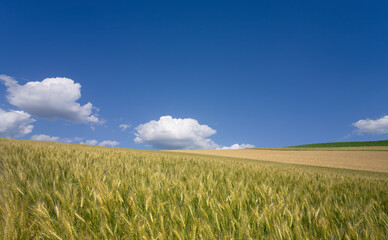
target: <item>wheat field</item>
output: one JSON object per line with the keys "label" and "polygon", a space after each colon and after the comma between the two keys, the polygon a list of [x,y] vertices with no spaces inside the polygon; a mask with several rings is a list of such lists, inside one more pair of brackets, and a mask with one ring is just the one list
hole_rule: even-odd
{"label": "wheat field", "polygon": [[7,239],[388,239],[388,174],[273,163],[224,157],[178,153],[108,148],[82,145],[0,139],[0,239]]}

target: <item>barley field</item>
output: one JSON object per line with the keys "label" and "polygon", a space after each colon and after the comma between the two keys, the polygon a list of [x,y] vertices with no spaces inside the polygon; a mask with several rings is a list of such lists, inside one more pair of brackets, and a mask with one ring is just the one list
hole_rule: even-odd
{"label": "barley field", "polygon": [[276,163],[234,158],[193,154],[108,148],[82,145],[0,139],[0,239],[388,239],[388,174]]}

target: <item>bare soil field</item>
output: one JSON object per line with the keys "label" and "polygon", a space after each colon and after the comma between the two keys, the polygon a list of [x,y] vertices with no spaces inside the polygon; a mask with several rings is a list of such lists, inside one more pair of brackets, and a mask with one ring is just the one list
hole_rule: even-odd
{"label": "bare soil field", "polygon": [[359,170],[378,172],[388,172],[388,151],[381,149],[377,150],[373,149],[366,150],[367,147],[360,147],[362,148],[353,150],[347,149],[343,151],[329,149],[321,150],[316,149],[314,150],[285,150],[285,148],[277,150],[248,149],[228,150],[183,150],[179,152],[211,155],[259,160],[277,162],[306,165],[326,167]]}

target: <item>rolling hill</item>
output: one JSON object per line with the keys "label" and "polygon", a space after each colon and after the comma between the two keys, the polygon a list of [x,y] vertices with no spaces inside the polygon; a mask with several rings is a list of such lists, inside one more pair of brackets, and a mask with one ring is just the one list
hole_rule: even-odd
{"label": "rolling hill", "polygon": [[112,148],[82,145],[21,140],[0,139],[0,239],[251,239],[386,239],[388,235],[388,174],[268,162],[246,159],[183,153]]}

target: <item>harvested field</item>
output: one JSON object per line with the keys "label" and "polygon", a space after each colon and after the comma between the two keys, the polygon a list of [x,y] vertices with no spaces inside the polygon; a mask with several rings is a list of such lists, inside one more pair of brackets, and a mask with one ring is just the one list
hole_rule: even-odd
{"label": "harvested field", "polygon": [[362,146],[360,147],[292,147],[272,148],[256,148],[256,150],[271,150],[290,151],[388,151],[388,146]]}
{"label": "harvested field", "polygon": [[326,167],[369,171],[378,172],[388,172],[388,151],[370,151],[366,151],[364,146],[361,150],[352,151],[348,149],[344,151],[332,150],[331,151],[321,150],[304,151],[299,149],[297,151],[281,149],[277,150],[244,149],[232,150],[186,150],[181,152],[210,155],[249,159],[296,164]]}

